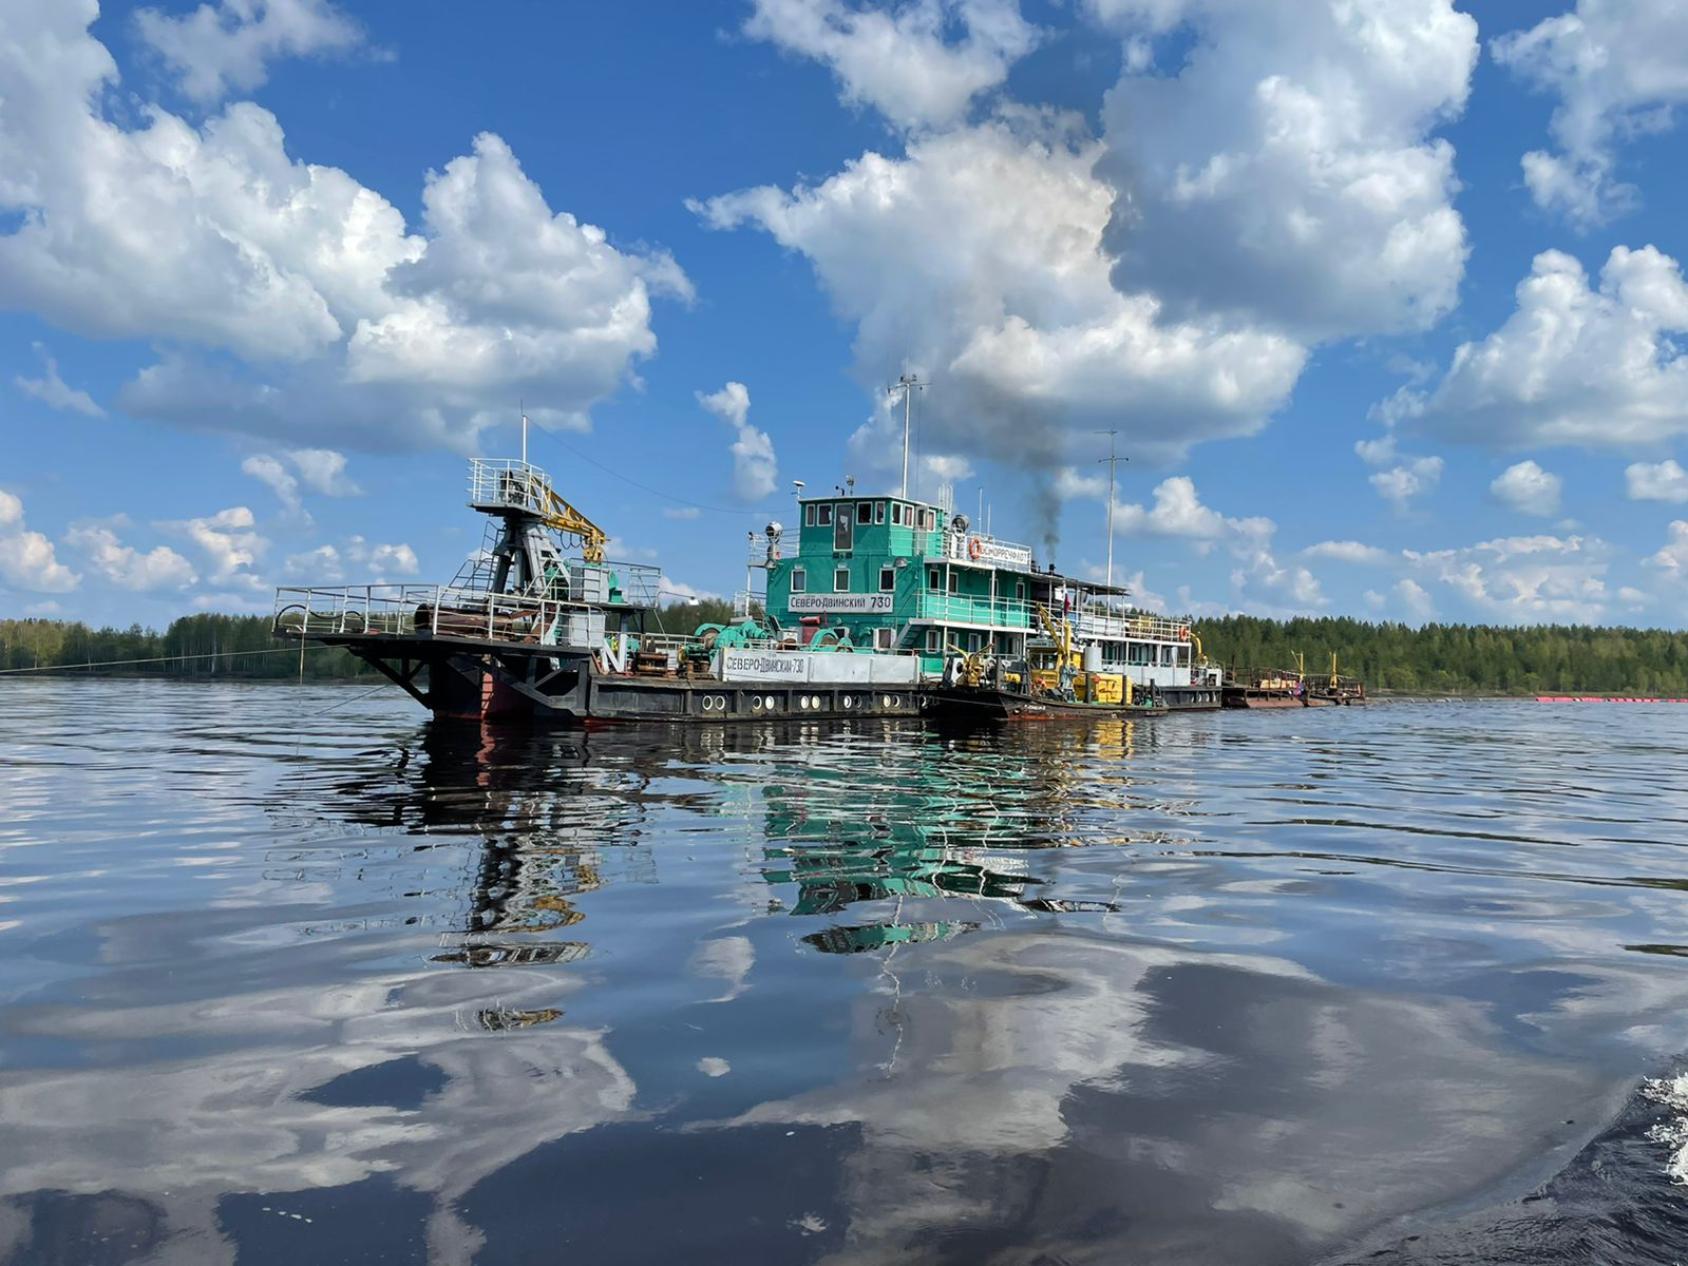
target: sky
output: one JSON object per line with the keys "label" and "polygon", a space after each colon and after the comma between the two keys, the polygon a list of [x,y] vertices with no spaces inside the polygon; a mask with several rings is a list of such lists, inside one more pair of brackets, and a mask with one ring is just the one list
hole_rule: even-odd
{"label": "sky", "polygon": [[670,595],[729,594],[745,585],[745,533],[793,518],[793,484],[894,491],[901,477],[901,410],[886,385],[915,373],[915,492],[953,502],[1067,571],[1102,578],[1108,553],[1107,453],[1117,447],[1113,572],[1151,610],[1504,623],[1688,624],[1688,162],[1688,14],[1680,0],[1598,0],[1522,5],[1493,0],[637,0],[601,5],[433,0],[0,0],[0,613],[157,625],[194,610],[270,611],[276,585],[448,580],[482,543],[485,520],[464,506],[467,458],[517,456],[526,412],[532,460],[612,537],[612,556],[661,566]]}

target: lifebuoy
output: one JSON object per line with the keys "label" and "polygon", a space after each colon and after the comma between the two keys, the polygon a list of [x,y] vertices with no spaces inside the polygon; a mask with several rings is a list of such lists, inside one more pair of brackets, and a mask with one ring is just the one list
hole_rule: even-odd
{"label": "lifebuoy", "polygon": [[1187,626],[1180,626],[1179,633],[1180,640],[1186,641],[1190,640],[1191,634],[1191,629]]}
{"label": "lifebuoy", "polygon": [[982,555],[982,543],[979,538],[975,537],[969,540],[968,549],[968,555],[971,560],[977,561]]}

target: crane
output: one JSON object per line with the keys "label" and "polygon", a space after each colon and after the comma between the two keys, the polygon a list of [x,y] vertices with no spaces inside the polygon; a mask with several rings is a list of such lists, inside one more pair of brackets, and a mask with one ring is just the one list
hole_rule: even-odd
{"label": "crane", "polygon": [[579,538],[582,546],[582,557],[586,563],[603,564],[608,539],[607,533],[556,492],[547,480],[540,484],[541,497],[540,518],[545,525],[561,533]]}

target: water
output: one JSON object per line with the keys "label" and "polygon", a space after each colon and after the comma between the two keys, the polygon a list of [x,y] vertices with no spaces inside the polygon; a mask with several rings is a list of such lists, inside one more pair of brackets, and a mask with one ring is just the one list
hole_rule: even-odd
{"label": "water", "polygon": [[1688,1051],[1688,737],[1677,709],[1423,704],[1199,716],[948,740],[906,725],[512,736],[428,724],[402,696],[345,688],[31,680],[0,688],[0,1263],[795,1262],[1670,1262],[1688,1258],[1688,1193],[1669,1177],[1682,1107],[1640,1092]]}

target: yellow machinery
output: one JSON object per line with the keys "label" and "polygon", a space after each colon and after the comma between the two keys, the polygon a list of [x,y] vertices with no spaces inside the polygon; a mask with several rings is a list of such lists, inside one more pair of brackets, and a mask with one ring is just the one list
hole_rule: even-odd
{"label": "yellow machinery", "polygon": [[1041,665],[1034,661],[1032,676],[1035,689],[1050,694],[1061,694],[1065,683],[1070,683],[1074,697],[1083,701],[1106,705],[1131,705],[1133,701],[1133,683],[1122,675],[1083,671],[1082,653],[1074,649],[1070,622],[1063,617],[1058,625],[1048,610],[1040,604],[1033,607],[1044,633],[1056,644],[1053,652],[1043,652]]}
{"label": "yellow machinery", "polygon": [[542,486],[543,505],[540,518],[546,525],[561,533],[577,537],[581,541],[583,561],[593,564],[604,563],[608,537],[604,530],[590,520],[557,493],[547,481]]}

